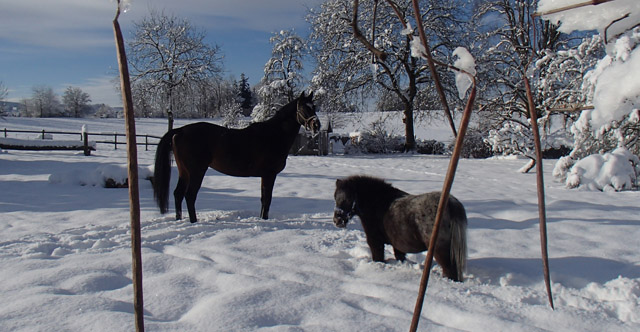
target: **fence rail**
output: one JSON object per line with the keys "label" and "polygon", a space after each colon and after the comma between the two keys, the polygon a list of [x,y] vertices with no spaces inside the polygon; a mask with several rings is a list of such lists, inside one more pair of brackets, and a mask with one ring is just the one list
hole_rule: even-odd
{"label": "fence rail", "polygon": [[[80,141],[85,141],[84,132],[57,131],[44,129],[40,130],[17,130],[4,128],[2,131],[6,139],[9,133],[24,134],[38,134],[41,139],[44,140],[51,139],[52,135],[65,135],[78,136]],[[95,143],[108,144],[112,144],[117,151],[119,145],[126,145],[125,134],[115,132],[109,133],[86,132],[87,138],[94,136],[101,137],[111,137],[111,140],[105,139],[95,141]],[[145,150],[149,150],[149,146],[157,145],[161,137],[153,135],[143,134],[136,135],[136,144],[140,146],[145,146]],[[122,140],[118,140],[119,137],[123,138]],[[142,137],[143,141],[139,141]]]}

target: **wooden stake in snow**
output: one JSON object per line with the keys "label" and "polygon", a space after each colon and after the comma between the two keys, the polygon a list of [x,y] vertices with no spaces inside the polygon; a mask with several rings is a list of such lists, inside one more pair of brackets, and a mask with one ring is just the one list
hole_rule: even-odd
{"label": "wooden stake in snow", "polygon": [[539,218],[540,234],[542,258],[543,262],[544,277],[549,303],[552,309],[554,309],[553,299],[551,289],[547,245],[546,214],[544,184],[542,158],[542,151],[539,131],[537,123],[537,115],[529,81],[527,77],[524,77],[525,88],[527,92],[528,106],[530,112],[531,128],[533,132],[537,163],[536,161],[538,202]]}
{"label": "wooden stake in snow", "polygon": [[470,93],[459,128],[455,146],[450,160],[439,203],[435,218],[435,222],[430,240],[428,251],[424,263],[424,267],[419,288],[419,293],[416,302],[410,329],[411,332],[416,332],[419,321],[426,292],[435,249],[435,245],[437,238],[444,211],[448,202],[458,163],[462,150],[464,139],[470,119],[476,94],[475,79],[471,75],[473,82]]}
{"label": "wooden stake in snow", "polygon": [[135,122],[129,74],[124,43],[118,19],[120,12],[120,0],[117,3],[118,7],[116,15],[113,21],[114,32],[117,50],[117,54],[120,76],[121,89],[122,93],[125,119],[125,127],[127,139],[128,173],[129,185],[131,238],[132,248],[132,263],[133,279],[134,301],[135,321],[136,331],[140,332],[144,331],[143,291],[142,282],[141,234],[140,229],[140,211],[138,177],[137,149],[136,142]]}

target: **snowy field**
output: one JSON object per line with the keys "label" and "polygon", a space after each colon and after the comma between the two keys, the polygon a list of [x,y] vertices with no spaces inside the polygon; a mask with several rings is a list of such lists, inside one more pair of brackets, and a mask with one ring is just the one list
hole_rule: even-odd
{"label": "snowy field", "polygon": [[[338,229],[332,224],[334,180],[354,174],[376,175],[413,194],[441,189],[448,162],[447,156],[399,155],[373,156],[292,156],[276,182],[269,221],[259,219],[259,179],[227,177],[209,169],[196,203],[200,222],[195,224],[173,220],[173,199],[169,215],[159,215],[149,181],[140,180],[141,199],[145,324],[148,331],[407,331],[410,325],[425,254],[408,255],[409,262],[396,262],[388,246],[386,264],[372,262],[359,221],[350,223],[347,229]],[[437,264],[434,268],[418,330],[425,331],[640,331],[640,192],[598,192],[567,189],[550,176],[555,160],[544,161],[545,172],[551,276],[556,310],[552,311],[547,304],[540,255],[535,175],[516,172],[527,161],[514,159],[461,160],[452,193],[465,205],[469,220],[468,240],[469,260],[465,283],[455,283],[443,278]],[[99,144],[90,157],[71,151],[1,151],[0,158],[0,331],[132,331],[134,327],[128,199],[127,189],[108,189],[101,187],[102,175],[122,174],[126,161],[125,150]],[[90,132],[124,132],[123,120],[47,119],[0,119],[0,128],[78,130],[87,122]],[[163,134],[166,124],[157,120],[138,120],[138,134]],[[153,162],[153,152],[139,149],[139,160],[144,173]],[[174,187],[177,172],[174,166],[172,181]]]}

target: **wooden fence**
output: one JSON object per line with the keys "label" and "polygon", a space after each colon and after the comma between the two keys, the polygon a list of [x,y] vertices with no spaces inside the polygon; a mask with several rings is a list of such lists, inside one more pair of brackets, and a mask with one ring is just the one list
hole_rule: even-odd
{"label": "wooden fence", "polygon": [[[91,149],[96,150],[89,142],[111,145],[117,150],[119,145],[126,145],[126,135],[124,134],[115,132],[111,133],[79,132],[57,131],[43,129],[41,130],[16,130],[4,128],[2,131],[4,138],[8,138],[10,132],[25,137],[25,134],[36,134],[41,139],[46,141],[50,140],[51,144],[40,144],[30,147],[22,146],[22,149],[37,150],[55,150],[59,149],[78,150],[84,150],[86,155],[89,155]],[[136,139],[137,145],[145,147],[145,150],[149,150],[149,146],[153,146],[157,145],[161,137],[152,135],[144,134],[146,135],[136,135]],[[75,136],[79,138],[78,145],[66,145],[63,147],[56,145],[56,140],[53,140],[53,135]],[[11,149],[19,149],[20,145],[9,145],[5,144],[0,148]],[[90,141],[90,137],[98,137],[98,140]],[[32,141],[35,138],[31,137]]]}

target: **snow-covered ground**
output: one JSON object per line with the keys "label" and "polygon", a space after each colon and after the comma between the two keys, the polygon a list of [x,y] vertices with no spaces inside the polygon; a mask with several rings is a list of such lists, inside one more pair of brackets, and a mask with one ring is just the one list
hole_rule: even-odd
{"label": "snow-covered ground", "polygon": [[[173,220],[173,214],[159,215],[148,180],[140,181],[142,220],[145,325],[148,331],[403,331],[409,329],[425,255],[408,255],[409,262],[397,263],[388,248],[386,264],[372,262],[360,223],[350,223],[347,229],[336,229],[332,222],[334,180],[358,173],[378,176],[411,193],[440,190],[448,162],[447,156],[399,155],[370,156],[292,156],[276,182],[269,221],[259,219],[259,179],[227,177],[209,169],[196,203],[200,221],[196,224]],[[602,192],[570,190],[550,176],[555,160],[544,161],[545,170],[551,275],[556,311],[547,306],[540,255],[535,175],[516,172],[525,160],[511,159],[469,160],[461,160],[452,193],[465,204],[469,220],[469,261],[465,283],[454,283],[442,277],[437,265],[429,284],[419,331],[640,331],[640,191]],[[127,189],[107,189],[100,186],[101,175],[119,176],[126,165],[125,150],[99,144],[91,156],[69,151],[4,151],[0,153],[0,331],[131,331],[134,323],[132,299],[128,196]],[[123,120],[49,119],[44,120],[6,118],[0,125],[11,129],[48,128],[79,131],[84,123],[91,132],[123,131]],[[166,124],[159,120],[138,120],[138,134],[163,134]],[[153,152],[139,149],[139,160],[143,172],[153,163]],[[174,166],[172,181],[177,181]]]}

